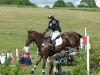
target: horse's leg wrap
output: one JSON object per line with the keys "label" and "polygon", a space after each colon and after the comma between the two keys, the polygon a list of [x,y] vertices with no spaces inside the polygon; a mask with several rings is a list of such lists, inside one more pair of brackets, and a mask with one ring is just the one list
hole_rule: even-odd
{"label": "horse's leg wrap", "polygon": [[35,65],[33,69],[31,70],[30,74],[33,74],[36,69],[37,66]]}
{"label": "horse's leg wrap", "polygon": [[42,69],[42,75],[45,75],[45,69]]}
{"label": "horse's leg wrap", "polygon": [[35,71],[37,66],[36,67],[36,64],[32,70],[34,72]]}

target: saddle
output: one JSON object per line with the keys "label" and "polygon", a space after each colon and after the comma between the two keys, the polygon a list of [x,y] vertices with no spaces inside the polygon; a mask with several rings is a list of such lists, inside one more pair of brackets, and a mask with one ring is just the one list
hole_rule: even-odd
{"label": "saddle", "polygon": [[[43,43],[42,46],[49,46],[47,45],[51,46],[51,37],[50,36],[46,37],[46,38]],[[62,39],[60,35],[56,37],[54,41],[55,41],[55,46],[60,45],[62,43]]]}

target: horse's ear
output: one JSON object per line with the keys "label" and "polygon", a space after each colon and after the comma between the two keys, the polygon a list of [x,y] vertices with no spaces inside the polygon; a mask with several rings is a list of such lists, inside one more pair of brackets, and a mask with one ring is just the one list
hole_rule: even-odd
{"label": "horse's ear", "polygon": [[32,32],[30,29],[28,32],[28,34]]}

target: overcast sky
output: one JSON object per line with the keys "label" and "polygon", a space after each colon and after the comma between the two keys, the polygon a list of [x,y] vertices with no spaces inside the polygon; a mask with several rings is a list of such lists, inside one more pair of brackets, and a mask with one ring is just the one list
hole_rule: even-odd
{"label": "overcast sky", "polygon": [[[49,5],[51,8],[52,6],[53,5],[55,1],[58,1],[56,0],[28,0],[33,3],[34,3],[39,7],[43,7],[47,5]],[[71,2],[76,6],[81,3],[79,2],[82,0],[64,0],[67,4],[67,2]],[[99,8],[100,6],[100,0],[94,0],[96,1],[96,4]]]}

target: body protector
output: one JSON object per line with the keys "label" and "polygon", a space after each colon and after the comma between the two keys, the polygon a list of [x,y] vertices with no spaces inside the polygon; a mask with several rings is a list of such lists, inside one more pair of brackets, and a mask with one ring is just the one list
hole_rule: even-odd
{"label": "body protector", "polygon": [[49,31],[51,28],[53,32],[56,31],[57,31],[61,32],[61,29],[59,25],[59,21],[55,19],[54,19],[50,21],[48,25],[48,28],[45,30]]}
{"label": "body protector", "polygon": [[61,30],[60,26],[59,25],[59,21],[55,19],[53,19],[49,22],[48,27],[46,30],[47,31],[49,31],[51,28],[53,32],[51,34],[52,38],[50,39],[53,40],[60,34]]}

